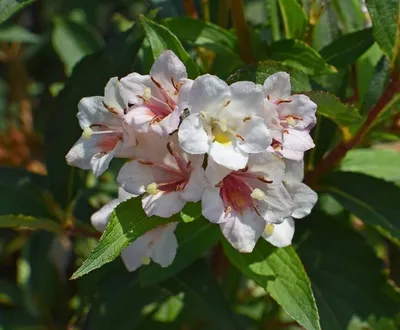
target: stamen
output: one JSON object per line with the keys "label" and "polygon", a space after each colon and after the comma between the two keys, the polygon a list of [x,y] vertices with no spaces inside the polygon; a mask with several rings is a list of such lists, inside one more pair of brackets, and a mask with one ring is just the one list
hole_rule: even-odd
{"label": "stamen", "polygon": [[155,163],[148,161],[146,161],[138,160],[139,163],[143,165],[152,165]]}
{"label": "stamen", "polygon": [[151,125],[161,122],[162,118],[161,120],[158,116],[156,116],[150,121],[149,125]]}
{"label": "stamen", "polygon": [[244,168],[239,170],[241,172],[247,172],[249,168],[246,164],[246,168],[245,166]]}
{"label": "stamen", "polygon": [[283,99],[281,99],[275,102],[277,106],[278,105],[282,103],[290,103],[293,101],[290,99],[285,99],[287,100]]}
{"label": "stamen", "polygon": [[270,95],[267,95],[267,99],[270,100]]}
{"label": "stamen", "polygon": [[149,101],[152,96],[151,93],[151,89],[148,87],[147,86],[144,90],[143,94],[143,98],[145,101]]}
{"label": "stamen", "polygon": [[264,200],[265,196],[265,194],[261,189],[257,188],[255,189],[254,189],[250,196],[254,199],[259,200]]}
{"label": "stamen", "polygon": [[174,152],[173,151],[170,144],[172,143],[168,142],[167,145],[167,149],[169,153],[173,156],[175,156]]}
{"label": "stamen", "polygon": [[271,184],[272,183],[274,182],[270,180],[266,180],[263,176],[258,176],[257,179],[265,183]]}
{"label": "stamen", "polygon": [[172,75],[170,79],[173,86],[176,91],[179,92],[179,90],[174,80],[173,76]]}
{"label": "stamen", "polygon": [[83,132],[82,135],[83,139],[88,140],[90,139],[93,133],[93,131],[90,127],[86,127]]}
{"label": "stamen", "polygon": [[244,142],[245,140],[244,139],[240,134],[236,134],[235,136],[240,139]]}
{"label": "stamen", "polygon": [[223,107],[227,107],[231,102],[231,100],[227,100],[223,106]]}
{"label": "stamen", "polygon": [[147,256],[143,256],[141,260],[142,265],[149,265],[151,261],[151,259]]}
{"label": "stamen", "polygon": [[224,211],[226,215],[229,215],[230,214],[232,209],[231,206],[227,206],[225,209],[225,211]]}
{"label": "stamen", "polygon": [[159,192],[158,191],[157,183],[153,182],[154,183],[150,183],[146,188],[146,192],[151,195],[155,195]]}
{"label": "stamen", "polygon": [[283,133],[285,134],[289,134],[289,131],[288,130],[284,130]]}
{"label": "stamen", "polygon": [[223,186],[223,182],[221,181],[215,185],[215,187],[220,188]]}
{"label": "stamen", "polygon": [[250,118],[252,117],[244,117],[243,120],[243,122],[245,122],[252,119]]}
{"label": "stamen", "polygon": [[265,234],[270,236],[271,235],[274,233],[274,224],[269,223],[269,224],[266,225],[264,232]]}
{"label": "stamen", "polygon": [[114,107],[110,106],[108,106],[104,101],[102,102],[104,107],[110,112],[114,114],[118,115],[120,114],[118,110]]}
{"label": "stamen", "polygon": [[295,127],[297,123],[295,119],[291,116],[287,116],[286,120],[289,126],[294,127]]}
{"label": "stamen", "polygon": [[160,83],[152,76],[150,77],[152,81],[157,87],[157,88],[161,89],[162,87]]}
{"label": "stamen", "polygon": [[189,161],[186,166],[187,170],[188,169],[191,167],[192,161]]}
{"label": "stamen", "polygon": [[220,128],[222,132],[226,132],[228,129],[227,125],[225,120],[221,119],[220,121],[213,121],[212,124],[218,125]]}

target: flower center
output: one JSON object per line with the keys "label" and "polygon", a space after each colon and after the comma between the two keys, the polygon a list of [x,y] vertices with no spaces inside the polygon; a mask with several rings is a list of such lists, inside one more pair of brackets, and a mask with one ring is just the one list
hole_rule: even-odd
{"label": "flower center", "polygon": [[226,213],[228,213],[233,210],[241,215],[247,208],[253,208],[253,201],[251,196],[252,190],[250,186],[243,180],[241,178],[234,175],[229,175],[224,178],[222,182],[222,186],[220,190],[220,195],[225,205]]}

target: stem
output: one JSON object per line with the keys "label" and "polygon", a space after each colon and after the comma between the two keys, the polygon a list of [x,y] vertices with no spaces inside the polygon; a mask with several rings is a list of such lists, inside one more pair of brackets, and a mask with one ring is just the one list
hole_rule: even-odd
{"label": "stem", "polygon": [[267,0],[266,3],[268,14],[269,20],[270,20],[272,35],[273,41],[275,41],[280,40],[281,36],[280,33],[279,18],[279,14],[277,0]]}
{"label": "stem", "polygon": [[395,72],[391,77],[391,79],[385,91],[375,106],[369,112],[366,120],[355,136],[348,141],[342,141],[316,166],[314,170],[307,173],[304,181],[309,185],[313,185],[319,177],[332,170],[345,156],[347,152],[363,141],[369,131],[374,125],[376,120],[396,93],[400,92],[400,73]]}
{"label": "stem", "polygon": [[250,37],[248,27],[245,18],[244,13],[244,9],[243,0],[230,0],[231,9],[232,13],[233,24],[235,28],[238,39],[238,42],[241,54],[242,59],[247,63],[253,62],[253,57],[251,51]]}
{"label": "stem", "polygon": [[204,21],[209,22],[210,22],[210,16],[209,1],[207,0],[201,0],[201,4],[203,17]]}
{"label": "stem", "polygon": [[218,12],[218,25],[222,27],[222,28],[226,28],[228,25],[228,18],[229,8],[229,4],[228,0],[221,0],[219,1]]}
{"label": "stem", "polygon": [[197,19],[199,16],[197,12],[195,7],[194,2],[193,0],[183,0],[183,4],[184,10],[187,16],[192,18]]}

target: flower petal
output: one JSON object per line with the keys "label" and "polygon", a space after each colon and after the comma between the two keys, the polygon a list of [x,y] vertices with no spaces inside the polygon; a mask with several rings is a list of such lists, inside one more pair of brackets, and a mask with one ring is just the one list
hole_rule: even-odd
{"label": "flower petal", "polygon": [[178,247],[178,243],[176,237],[174,233],[175,229],[176,229],[177,223],[170,223],[164,226],[155,229],[162,232],[151,251],[150,256],[151,259],[162,267],[167,267],[171,265],[176,255],[176,252]]}
{"label": "flower petal", "polygon": [[93,226],[97,231],[102,232],[104,231],[107,225],[110,216],[115,207],[121,202],[119,199],[115,199],[106,204],[96,212],[92,214],[91,218],[91,222]]}
{"label": "flower petal", "polygon": [[236,132],[244,139],[238,139],[238,146],[243,152],[250,153],[258,153],[266,150],[272,141],[271,135],[269,130],[261,117],[254,116],[248,120],[243,123]]}
{"label": "flower petal", "polygon": [[68,165],[77,167],[86,170],[91,169],[91,160],[94,155],[102,151],[102,149],[98,145],[99,136],[92,136],[89,140],[82,137],[78,139],[78,140],[70,150],[66,156],[66,160]]}
{"label": "flower petal", "polygon": [[214,185],[220,182],[221,180],[232,172],[232,170],[224,166],[222,166],[217,163],[210,157],[207,162],[207,167],[205,171],[205,173],[207,180],[210,184]]}
{"label": "flower petal", "polygon": [[162,53],[154,63],[152,67],[150,72],[150,76],[154,77],[162,86],[168,93],[173,95],[175,91],[172,81],[172,79],[176,85],[181,79],[187,78],[186,68],[180,59],[171,50],[167,50]]}
{"label": "flower petal", "polygon": [[263,233],[262,237],[273,245],[277,247],[283,247],[291,245],[292,240],[294,233],[295,227],[294,220],[290,217],[286,219],[280,224],[273,225],[273,231],[271,235],[266,232]]}
{"label": "flower petal", "polygon": [[208,152],[210,148],[210,144],[208,136],[203,127],[201,119],[199,114],[192,114],[184,119],[180,127],[178,132],[179,142],[182,149],[191,154],[203,154]]}
{"label": "flower petal", "polygon": [[127,113],[124,117],[125,121],[135,132],[140,133],[147,133],[151,122],[155,116],[153,112],[146,107],[140,106],[133,109]]}
{"label": "flower petal", "polygon": [[184,206],[186,202],[182,199],[179,192],[169,192],[167,193],[163,192],[159,192],[155,195],[145,195],[142,200],[142,205],[145,212],[149,217],[155,215],[164,218],[168,218],[177,213],[181,211]]}
{"label": "flower petal", "polygon": [[318,199],[318,195],[310,188],[306,185],[299,182],[290,181],[284,183],[284,184],[292,199],[294,204],[294,209],[291,217],[298,218],[302,218],[306,216],[311,213],[312,209],[316,203]]}
{"label": "flower petal", "polygon": [[196,202],[197,202],[202,199],[201,198],[204,190],[207,184],[207,181],[205,177],[204,169],[201,167],[196,167],[191,173],[190,178],[184,189],[181,192],[181,198],[187,201]]}
{"label": "flower petal", "polygon": [[103,103],[105,97],[97,96],[92,97],[86,97],[81,99],[78,105],[79,111],[77,115],[81,128],[84,129],[92,125],[97,124],[104,125],[110,127],[120,127],[122,124],[122,117],[107,110]]}
{"label": "flower petal", "polygon": [[291,94],[291,90],[290,75],[285,72],[278,72],[273,74],[266,79],[263,86],[264,92],[266,96],[270,101],[274,102],[279,100],[283,100],[289,98]]}
{"label": "flower petal", "polygon": [[178,107],[183,110],[189,107],[189,102],[190,92],[193,84],[193,80],[189,79],[182,79],[181,82],[183,85],[180,87],[178,95]]}
{"label": "flower petal", "polygon": [[132,73],[119,80],[124,88],[127,98],[128,104],[135,105],[139,105],[143,104],[143,100],[137,96],[143,96],[145,88],[150,88],[152,94],[156,92],[156,89],[149,75],[141,75],[137,73]]}
{"label": "flower petal", "polygon": [[304,175],[304,160],[302,159],[298,161],[293,160],[289,159],[284,159],[285,165],[285,179],[284,177],[285,182],[292,181],[299,182],[303,181]]}
{"label": "flower petal", "polygon": [[207,74],[199,77],[194,80],[190,93],[189,100],[189,109],[192,114],[195,113],[205,112],[211,116],[217,116],[221,107],[230,99],[231,95],[229,87],[224,81],[217,77]]}
{"label": "flower petal", "polygon": [[225,208],[222,200],[220,196],[220,189],[213,187],[209,187],[203,192],[201,206],[202,204],[202,213],[204,217],[213,223],[221,223],[226,221],[227,219],[225,216]]}
{"label": "flower petal", "polygon": [[276,182],[280,182],[283,180],[285,172],[285,165],[284,161],[273,153],[269,151],[265,151],[257,154],[253,154],[249,156],[248,168],[247,172],[261,176],[266,180]]}
{"label": "flower petal", "polygon": [[302,120],[298,120],[295,127],[298,129],[311,129],[315,125],[316,121],[316,112],[317,106],[308,96],[301,94],[297,95],[292,95],[290,98],[291,102],[285,102],[278,105],[278,112],[279,116],[294,116],[302,118]]}
{"label": "flower petal", "polygon": [[105,87],[104,102],[107,106],[114,108],[116,110],[122,115],[124,114],[124,110],[128,107],[128,102],[126,94],[124,90],[123,86],[117,77],[112,77],[109,81]]}
{"label": "flower petal", "polygon": [[124,164],[120,170],[117,179],[118,184],[125,190],[130,193],[138,195],[143,194],[146,190],[146,186],[154,181],[154,177],[153,172],[150,166],[142,164],[135,160],[134,161],[130,161]]}
{"label": "flower petal", "polygon": [[222,144],[218,142],[213,142],[209,154],[213,159],[217,163],[230,169],[235,170],[243,169],[246,165],[248,160],[248,154],[244,152],[231,143]]}
{"label": "flower petal", "polygon": [[139,268],[143,263],[143,258],[148,257],[151,252],[151,248],[150,244],[153,238],[151,231],[145,234],[137,239],[131,244],[122,251],[121,256],[124,263],[128,271],[132,272]]}
{"label": "flower petal", "polygon": [[150,127],[152,131],[159,135],[164,136],[168,135],[172,133],[177,130],[180,122],[180,117],[182,113],[181,109],[177,106],[169,115],[164,118],[159,122],[155,122],[150,125]]}
{"label": "flower petal", "polygon": [[117,149],[118,147],[118,149],[122,147],[122,143],[118,142],[117,146],[114,149],[109,152],[102,154],[97,154],[93,156],[91,160],[91,164],[92,170],[95,175],[95,176],[99,176],[105,172],[108,168],[111,161],[114,157]]}
{"label": "flower petal", "polygon": [[258,239],[264,231],[265,227],[265,221],[260,217],[252,210],[247,210],[241,214],[236,214],[235,212],[231,212],[229,219],[225,222],[220,224],[221,229],[223,234],[233,247],[240,252],[244,253],[248,253],[252,252],[255,246]]}
{"label": "flower petal", "polygon": [[282,153],[283,157],[297,161],[301,160],[304,152],[314,147],[315,145],[308,131],[304,130],[290,129],[285,129],[283,137],[283,141],[281,153]]}

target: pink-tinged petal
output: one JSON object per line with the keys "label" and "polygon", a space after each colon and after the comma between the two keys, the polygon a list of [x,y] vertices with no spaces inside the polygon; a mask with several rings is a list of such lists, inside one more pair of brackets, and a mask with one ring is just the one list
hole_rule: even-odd
{"label": "pink-tinged petal", "polygon": [[179,192],[169,192],[167,193],[163,192],[159,192],[155,195],[147,195],[143,197],[142,201],[142,205],[145,212],[149,217],[155,215],[164,218],[168,218],[177,213],[181,211],[184,206],[186,202],[182,199]]}
{"label": "pink-tinged petal", "polygon": [[265,95],[270,101],[275,102],[280,100],[284,100],[290,97],[291,93],[290,75],[285,72],[278,72],[273,74],[266,79],[263,86]]}
{"label": "pink-tinged petal", "polygon": [[236,214],[235,212],[231,212],[229,219],[225,222],[220,224],[221,229],[223,234],[232,246],[240,252],[244,253],[248,253],[252,252],[255,246],[257,241],[262,234],[265,228],[265,221],[260,217],[252,210],[249,209],[241,214]]}
{"label": "pink-tinged petal", "polygon": [[318,199],[318,195],[310,188],[306,185],[299,182],[289,181],[284,183],[284,184],[292,199],[294,204],[294,209],[292,215],[295,218],[302,218],[306,216],[311,213],[312,209],[316,203]]}
{"label": "pink-tinged petal", "polygon": [[143,194],[146,190],[146,186],[153,182],[154,182],[154,177],[153,172],[150,166],[142,164],[136,160],[134,161],[130,161],[124,164],[120,170],[117,179],[118,184],[125,190],[130,193],[138,195]]}
{"label": "pink-tinged petal", "polygon": [[127,113],[124,117],[125,121],[133,130],[134,131],[138,133],[147,133],[149,130],[150,124],[155,117],[155,116],[151,110],[150,110],[146,107],[136,107]]}
{"label": "pink-tinged petal", "polygon": [[91,222],[93,226],[97,231],[102,232],[104,231],[106,227],[109,220],[109,218],[112,212],[115,208],[121,201],[119,199],[115,199],[106,204],[96,212],[92,214],[91,218]]}
{"label": "pink-tinged petal", "polygon": [[177,130],[180,122],[180,117],[182,113],[182,111],[177,107],[174,111],[164,118],[159,122],[155,122],[150,124],[150,126],[151,130],[157,134],[162,136],[166,136],[172,133]]}
{"label": "pink-tinged petal", "polygon": [[151,69],[150,74],[170,95],[173,95],[175,91],[175,88],[172,82],[173,80],[175,85],[182,79],[187,78],[187,74],[186,69],[184,65],[180,59],[170,50],[167,50],[162,53],[154,63]]}
{"label": "pink-tinged petal", "polygon": [[218,142],[214,142],[211,147],[209,154],[215,162],[232,170],[238,170],[242,169],[246,166],[248,159],[248,154],[244,152],[231,143],[222,144]]}
{"label": "pink-tinged petal", "polygon": [[257,210],[259,214],[266,222],[276,224],[282,223],[285,219],[291,216],[294,208],[294,205],[289,194],[281,182],[269,184],[263,186],[262,189],[265,194],[264,200],[254,200]]}
{"label": "pink-tinged petal", "polygon": [[240,149],[244,152],[249,153],[258,153],[266,150],[271,143],[272,139],[269,131],[264,121],[261,117],[254,116],[249,119],[242,123],[242,124],[236,132],[244,139],[239,139],[237,144]]}
{"label": "pink-tinged petal", "polygon": [[218,116],[221,108],[226,102],[230,100],[231,96],[230,90],[228,85],[224,81],[217,77],[212,75],[207,74],[199,77],[194,80],[190,93],[189,100],[189,109],[192,114],[197,113],[203,112],[208,113],[211,117]]}
{"label": "pink-tinged petal", "polygon": [[294,234],[295,226],[293,218],[287,218],[280,224],[273,225],[273,229],[269,229],[273,232],[269,234],[267,229],[262,236],[266,240],[276,247],[285,247],[291,245],[292,239]]}
{"label": "pink-tinged petal", "polygon": [[66,156],[66,160],[68,165],[77,167],[86,170],[91,169],[91,160],[94,155],[101,152],[101,148],[97,144],[98,140],[98,136],[93,136],[88,140],[82,137],[77,141],[71,149]]}
{"label": "pink-tinged petal", "polygon": [[283,148],[281,152],[283,157],[294,160],[301,160],[304,152],[314,147],[314,143],[308,131],[302,131],[294,129],[286,129],[284,132],[284,138],[282,146]]}
{"label": "pink-tinged petal", "polygon": [[137,96],[143,96],[145,88],[150,88],[151,92],[155,92],[155,88],[153,83],[149,75],[141,75],[137,73],[131,73],[125,77],[120,80],[121,83],[124,88],[127,98],[128,103],[132,105],[140,105],[143,103],[143,99]]}
{"label": "pink-tinged petal", "polygon": [[151,243],[153,238],[150,231],[137,239],[135,241],[122,251],[121,256],[125,266],[128,271],[132,272],[139,268],[143,263],[144,258],[148,257],[151,252]]}
{"label": "pink-tinged petal", "polygon": [[284,180],[287,181],[292,181],[299,182],[303,181],[304,175],[304,159],[297,161],[289,159],[284,159],[285,165],[285,176]]}
{"label": "pink-tinged petal", "polygon": [[153,248],[151,251],[150,257],[153,261],[157,263],[162,267],[167,267],[171,265],[176,255],[176,252],[178,247],[178,243],[176,237],[174,233],[175,229],[176,229],[177,223],[171,223],[164,226],[160,227],[154,230],[162,231],[158,239],[155,243]]}
{"label": "pink-tinged petal", "polygon": [[225,208],[222,200],[220,196],[220,188],[210,187],[206,188],[203,194],[201,203],[202,207],[202,213],[204,217],[213,223],[222,223],[228,220],[225,215]]}
{"label": "pink-tinged petal", "polygon": [[205,177],[204,169],[201,167],[196,167],[191,173],[190,178],[184,189],[181,192],[181,198],[187,201],[193,202],[197,202],[201,200],[202,195],[208,183]]}
{"label": "pink-tinged petal", "polygon": [[311,129],[315,125],[316,121],[316,112],[317,106],[309,97],[305,95],[300,94],[298,95],[292,95],[290,98],[291,101],[287,103],[285,102],[278,105],[278,113],[280,117],[292,116],[296,119],[296,117],[301,118],[300,120],[296,120],[296,124],[295,127],[298,129]]}
{"label": "pink-tinged petal", "polygon": [[221,116],[242,119],[249,116],[258,116],[262,117],[264,110],[264,95],[261,86],[248,81],[241,81],[232,84],[229,88],[230,88],[231,96],[229,105],[221,112]]}
{"label": "pink-tinged petal", "polygon": [[121,116],[124,114],[124,110],[127,108],[128,104],[127,96],[121,83],[117,77],[112,77],[109,81],[105,87],[104,102],[107,106],[113,108],[113,111],[118,111]]}
{"label": "pink-tinged petal", "polygon": [[189,79],[184,79],[180,81],[182,84],[182,85],[179,90],[178,97],[178,107],[183,110],[189,107],[189,98],[191,89],[193,84],[193,80]]}
{"label": "pink-tinged petal", "polygon": [[283,138],[282,136],[283,132],[283,128],[280,123],[279,116],[278,118],[277,106],[273,103],[265,99],[264,108],[264,115],[263,117],[267,126],[270,131],[271,138],[279,142],[282,142]]}
{"label": "pink-tinged petal", "polygon": [[99,96],[95,96],[93,97],[86,97],[80,100],[78,107],[79,110],[77,116],[80,125],[82,129],[84,129],[93,125],[104,125],[110,127],[120,127],[122,124],[122,117],[107,110],[103,103],[105,97]]}
{"label": "pink-tinged petal", "polygon": [[203,127],[203,125],[199,114],[192,114],[184,119],[180,127],[178,132],[179,142],[182,149],[191,154],[203,154],[208,152],[210,148],[210,142],[208,136]]}
{"label": "pink-tinged petal", "polygon": [[114,148],[113,150],[104,154],[97,154],[93,156],[91,160],[91,164],[92,170],[95,176],[99,176],[105,172],[108,168],[111,161],[114,158],[116,150]]}
{"label": "pink-tinged petal", "polygon": [[285,164],[283,160],[279,157],[273,153],[269,151],[263,151],[265,152],[250,155],[248,164],[248,168],[247,172],[264,178],[265,180],[275,182],[280,182],[283,180],[285,172]]}
{"label": "pink-tinged petal", "polygon": [[220,182],[221,180],[232,172],[232,170],[224,166],[222,166],[217,163],[210,157],[207,162],[207,167],[205,171],[205,174],[208,182],[212,185],[214,185]]}

